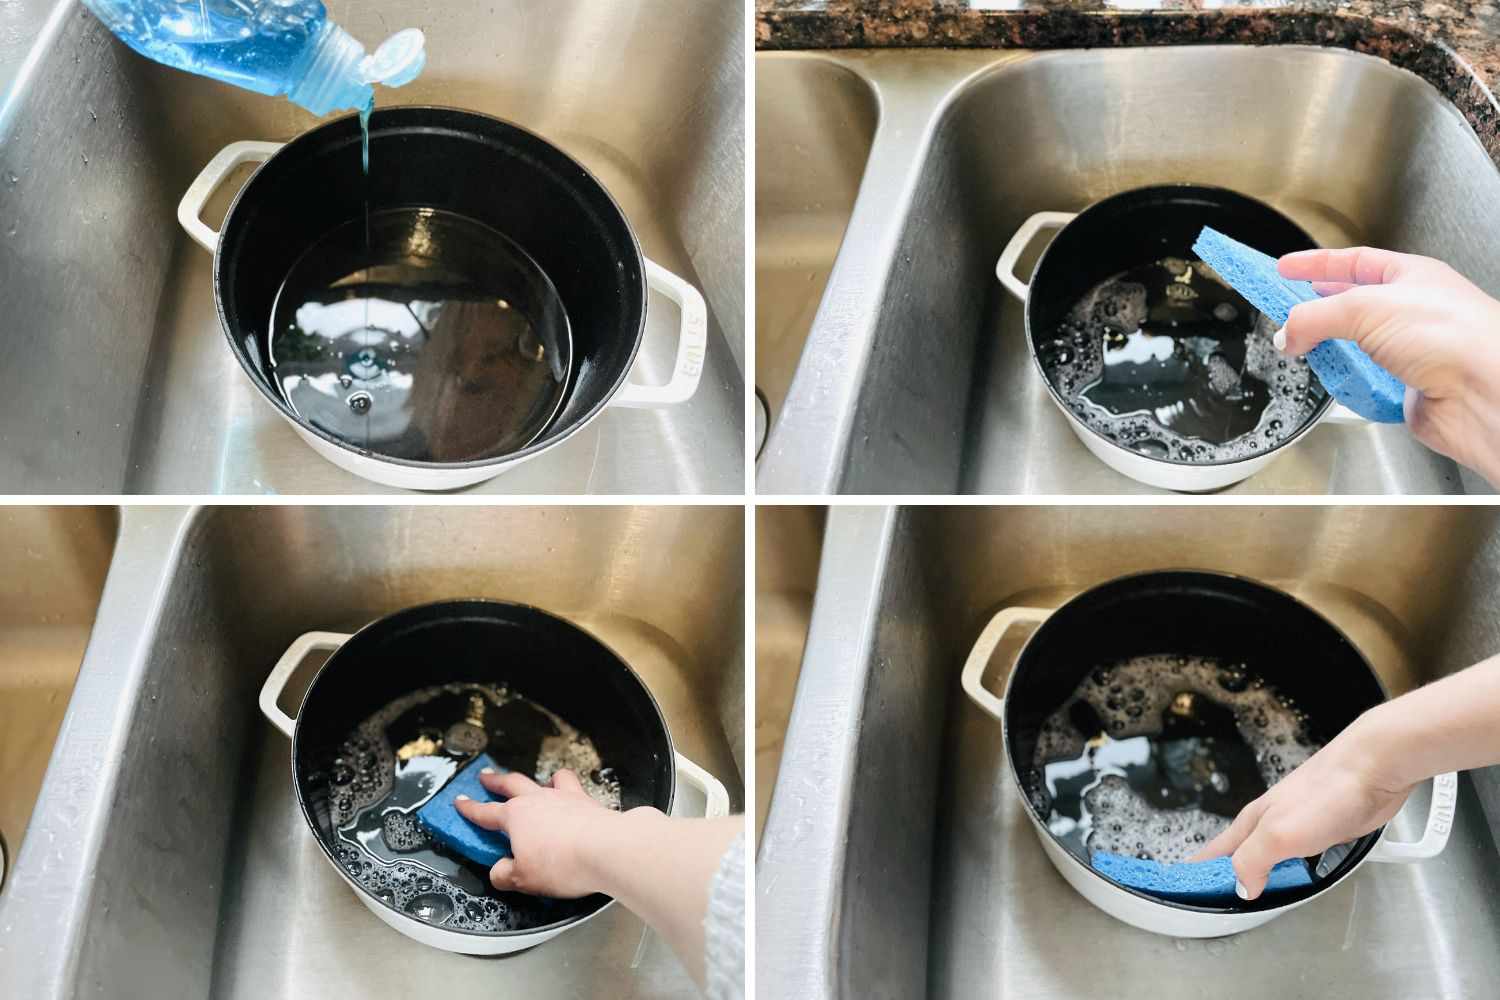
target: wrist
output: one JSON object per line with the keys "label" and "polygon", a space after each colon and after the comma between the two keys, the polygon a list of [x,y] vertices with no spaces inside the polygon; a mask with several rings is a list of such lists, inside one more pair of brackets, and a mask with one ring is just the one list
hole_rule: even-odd
{"label": "wrist", "polygon": [[639,858],[642,851],[648,851],[660,838],[658,827],[667,817],[653,807],[637,807],[624,812],[609,811],[601,824],[600,835],[588,837],[589,848],[579,862],[586,879],[594,890],[619,899],[624,894],[622,875],[630,870],[633,858]]}
{"label": "wrist", "polygon": [[1420,754],[1414,745],[1410,722],[1410,713],[1401,711],[1392,700],[1366,710],[1350,728],[1355,742],[1356,765],[1372,785],[1394,792],[1409,788],[1428,775],[1416,773],[1421,770]]}

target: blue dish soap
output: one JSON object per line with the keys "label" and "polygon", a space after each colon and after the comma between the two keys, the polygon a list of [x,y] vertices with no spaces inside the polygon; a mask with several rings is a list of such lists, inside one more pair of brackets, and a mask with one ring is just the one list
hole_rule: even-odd
{"label": "blue dish soap", "polygon": [[360,42],[330,20],[320,0],[83,0],[111,31],[134,50],[156,62],[263,94],[282,95],[316,115],[367,107],[373,100],[373,83],[399,87],[415,78],[425,66],[425,38],[419,29],[398,31],[369,56]]}

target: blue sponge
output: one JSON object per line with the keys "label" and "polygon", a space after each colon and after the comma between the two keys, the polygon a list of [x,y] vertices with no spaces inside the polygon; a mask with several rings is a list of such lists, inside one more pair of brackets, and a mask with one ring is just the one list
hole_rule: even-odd
{"label": "blue sponge", "polygon": [[[1203,862],[1167,864],[1104,852],[1095,852],[1091,857],[1092,868],[1123,885],[1174,901],[1203,904],[1236,900],[1235,886],[1236,878],[1230,859],[1225,857]],[[1271,893],[1312,885],[1312,879],[1305,862],[1300,857],[1279,863],[1271,871],[1264,892]]]}
{"label": "blue sponge", "polygon": [[505,801],[504,797],[492,796],[479,782],[479,771],[486,767],[504,772],[486,753],[481,753],[456,774],[448,783],[417,810],[417,819],[438,843],[478,864],[489,868],[502,858],[513,856],[509,840],[505,834],[480,828],[467,820],[454,808],[454,801],[460,793],[480,802]]}
{"label": "blue sponge", "polygon": [[[1294,305],[1319,298],[1310,282],[1289,280],[1279,276],[1274,259],[1206,226],[1193,245],[1193,251],[1236,291],[1279,326],[1284,326]],[[1330,394],[1350,409],[1369,420],[1384,423],[1400,423],[1404,421],[1403,405],[1405,386],[1401,381],[1373,361],[1357,344],[1347,340],[1326,340],[1307,354],[1309,365]]]}

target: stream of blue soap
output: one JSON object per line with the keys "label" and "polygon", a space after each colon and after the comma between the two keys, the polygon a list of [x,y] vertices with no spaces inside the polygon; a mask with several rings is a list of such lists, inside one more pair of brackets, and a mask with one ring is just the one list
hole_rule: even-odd
{"label": "stream of blue soap", "polygon": [[359,113],[359,117],[362,136],[362,168],[365,176],[369,175],[369,124],[374,108],[374,94]]}

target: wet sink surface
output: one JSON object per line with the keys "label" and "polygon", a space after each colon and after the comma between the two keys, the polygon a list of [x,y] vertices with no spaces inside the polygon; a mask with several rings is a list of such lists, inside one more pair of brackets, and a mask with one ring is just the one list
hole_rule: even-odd
{"label": "wet sink surface", "polygon": [[[318,122],[291,104],[157,66],[131,53],[80,7],[37,42],[36,70],[8,100],[0,173],[9,181],[0,255],[0,287],[18,307],[12,323],[36,333],[0,376],[0,415],[12,430],[0,452],[0,482],[11,492],[230,494],[387,492],[320,459],[255,391],[230,352],[215,309],[210,256],[176,223],[177,202],[207,161],[230,141],[292,139]],[[743,17],[730,5],[664,0],[603,8],[584,0],[523,0],[501,6],[469,1],[414,9],[384,1],[350,5],[332,12],[341,26],[366,43],[415,22],[427,35],[427,69],[412,85],[378,94],[380,105],[436,103],[496,115],[543,135],[592,171],[616,199],[648,256],[702,289],[709,309],[709,342],[699,391],[684,405],[656,410],[611,409],[558,448],[473,490],[512,493],[740,493],[743,485],[744,105]],[[668,299],[652,294],[634,380],[664,383],[676,354],[678,314]],[[215,228],[245,169],[227,185],[203,216]]]}
{"label": "wet sink surface", "polygon": [[8,568],[0,582],[0,839],[4,845],[4,863],[0,865],[0,887],[26,841],[25,834],[87,644],[114,541],[116,518],[114,510],[95,508],[8,508],[0,513],[0,563]]}
{"label": "wet sink surface", "polygon": [[[725,781],[735,810],[743,809],[743,734],[721,722],[743,701],[743,514],[739,508],[214,508],[190,513],[128,511],[99,619],[110,640],[83,664],[71,727],[65,727],[38,813],[57,855],[36,865],[23,858],[0,924],[14,926],[17,912],[47,913],[0,941],[0,995],[61,996],[81,994],[295,998],[333,992],[404,998],[429,991],[435,981],[486,995],[567,996],[619,992],[687,999],[697,992],[665,944],[619,906],[554,941],[504,959],[475,959],[423,947],[388,929],[364,908],[318,850],[297,809],[291,783],[289,742],[260,715],[255,698],[269,668],[291,640],[309,629],[350,630],[395,609],[446,597],[481,596],[529,602],[575,621],[612,647],[639,673],[662,707],[678,749]],[[102,742],[117,747],[102,770],[94,748]],[[685,790],[678,803],[690,815],[703,807]]]}
{"label": "wet sink surface", "polygon": [[[1490,508],[1145,508],[838,509],[830,515],[816,606],[758,870],[758,982],[782,995],[888,997],[1200,996],[1206,982],[1223,997],[1359,995],[1377,998],[1481,996],[1500,973],[1500,958],[1486,944],[1500,934],[1500,863],[1490,820],[1500,821],[1500,778],[1491,770],[1463,775],[1454,832],[1443,855],[1415,865],[1369,865],[1312,903],[1244,935],[1209,941],[1178,940],[1142,932],[1105,916],[1070,888],[1047,862],[1008,773],[998,725],[962,696],[957,678],[968,648],[996,609],[1018,605],[1054,606],[1088,586],[1137,570],[1191,566],[1240,573],[1286,589],[1331,619],[1358,645],[1394,694],[1492,654],[1496,620],[1491,595],[1500,569],[1500,520]],[[1416,839],[1427,801],[1422,790],[1393,825],[1402,839]],[[996,652],[991,670],[1004,670],[1020,644],[1017,636]],[[1418,558],[1431,569],[1416,579],[1400,569]],[[1379,553],[1359,541],[1372,536],[1389,540]]]}
{"label": "wet sink surface", "polygon": [[756,614],[755,679],[756,838],[758,844],[777,779],[784,740],[796,690],[813,601],[825,513],[821,507],[756,507]]}
{"label": "wet sink surface", "polygon": [[[999,252],[1023,221],[1037,211],[1077,211],[1113,193],[1149,184],[1190,182],[1227,187],[1272,204],[1326,246],[1365,243],[1444,258],[1492,294],[1500,293],[1500,263],[1486,250],[1500,240],[1500,221],[1473,208],[1500,200],[1500,174],[1461,115],[1421,79],[1374,58],[1333,49],[1213,46],[1046,52],[761,53],[757,65],[788,75],[792,66],[831,65],[855,73],[876,91],[881,113],[862,186],[781,414],[758,466],[759,487],[766,493],[1132,493],[1149,491],[1092,458],[1057,411],[1028,355],[1021,308],[993,276]],[[1402,428],[1323,425],[1234,493],[1447,493],[1488,490],[1484,483],[1414,443]],[[1042,245],[1039,241],[1017,271],[1026,276]]]}
{"label": "wet sink surface", "polygon": [[859,75],[828,62],[811,60],[773,61],[759,62],[756,77],[756,385],[774,422],[780,412],[852,211],[879,116],[872,87]]}

